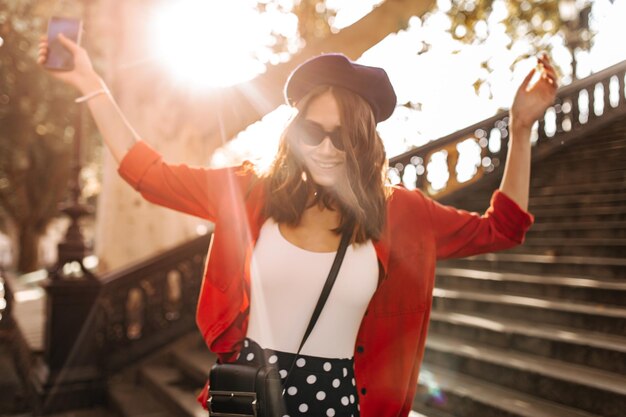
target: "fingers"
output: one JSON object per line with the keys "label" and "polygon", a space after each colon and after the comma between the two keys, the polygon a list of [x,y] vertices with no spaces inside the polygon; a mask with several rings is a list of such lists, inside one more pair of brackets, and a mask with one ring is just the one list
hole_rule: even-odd
{"label": "fingers", "polygon": [[72,52],[76,52],[78,50],[79,46],[74,42],[70,39],[66,37],[63,33],[58,34],[58,38],[62,45],[68,49]]}
{"label": "fingers", "polygon": [[558,87],[558,77],[555,70],[551,64],[548,54],[544,52],[539,56],[537,57],[538,63],[539,68],[541,72],[540,80],[543,80],[554,87]]}
{"label": "fingers", "polygon": [[542,64],[545,68],[549,69],[553,69],[551,62],[547,53],[543,52],[537,58],[538,62]]}
{"label": "fingers", "polygon": [[44,36],[42,36],[38,46],[38,56],[37,60],[38,64],[41,64],[45,63],[48,52],[48,47],[47,38]]}
{"label": "fingers", "polygon": [[557,83],[557,79],[556,74],[552,73],[549,72],[544,70],[543,72],[542,70],[541,77],[543,79],[545,79],[553,83]]}
{"label": "fingers", "polygon": [[528,86],[536,71],[536,68],[534,68],[530,70],[530,71],[527,75],[522,82],[520,87],[526,89]]}
{"label": "fingers", "polygon": [[555,78],[551,76],[546,73],[544,73],[541,78],[547,82],[551,85],[555,87],[557,86],[557,82]]}

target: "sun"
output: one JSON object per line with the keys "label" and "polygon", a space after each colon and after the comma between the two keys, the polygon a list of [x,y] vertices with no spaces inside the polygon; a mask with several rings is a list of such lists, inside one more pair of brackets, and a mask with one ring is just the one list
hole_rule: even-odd
{"label": "sun", "polygon": [[191,87],[208,89],[227,86],[249,80],[265,70],[265,66],[255,58],[254,51],[263,48],[267,43],[269,34],[265,25],[260,24],[262,20],[255,8],[256,2],[247,0],[228,1],[206,0],[169,0],[164,2],[152,13],[148,27],[150,31],[149,37],[156,60],[166,67],[179,82]]}

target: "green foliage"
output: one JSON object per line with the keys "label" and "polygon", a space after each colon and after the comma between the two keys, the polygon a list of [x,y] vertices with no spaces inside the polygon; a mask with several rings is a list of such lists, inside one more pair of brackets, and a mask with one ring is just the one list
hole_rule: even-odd
{"label": "green foliage", "polygon": [[[559,8],[559,3],[565,3],[561,0],[450,0],[450,7],[445,11],[449,18],[451,23],[449,31],[453,38],[467,44],[481,44],[487,41],[490,35],[490,31],[495,21],[509,38],[509,43],[505,46],[510,50],[519,42],[524,42],[527,46],[526,53],[520,54],[510,63],[511,70],[520,61],[544,51],[550,53],[552,46],[551,39],[555,36],[561,36],[564,40],[566,46],[572,50],[576,48],[589,49],[593,35],[589,30],[589,24],[588,20],[591,7],[591,0],[578,1],[573,7],[577,8],[574,12],[579,15],[571,21],[566,21],[561,14]],[[477,93],[487,80],[485,76],[474,83],[474,88]],[[482,66],[487,74],[492,72],[488,62],[483,62]]]}
{"label": "green foliage", "polygon": [[[77,109],[72,103],[71,91],[48,75],[36,62],[38,38],[46,30],[46,19],[32,16],[36,1],[22,1],[12,3],[0,3],[0,35],[2,42],[0,49],[0,136],[0,204],[3,212],[16,226],[21,236],[28,230],[37,236],[44,232],[48,222],[58,214],[57,204],[65,194],[70,167],[71,146]],[[19,261],[20,269],[32,269],[37,265],[25,265]],[[32,259],[33,254],[20,253],[20,258]],[[38,249],[21,247],[25,252]]]}
{"label": "green foliage", "polygon": [[[509,47],[518,39],[524,39],[539,48],[544,43],[546,36],[554,36],[564,24],[559,13],[558,0],[501,0],[506,10],[506,17],[500,21],[504,26],[507,34],[511,40]],[[451,32],[454,38],[469,43],[484,41],[489,35],[489,31],[476,31],[477,26],[485,23],[492,13],[494,8],[494,0],[484,0],[480,1],[468,0],[454,0],[448,14],[452,20]]]}
{"label": "green foliage", "polygon": [[278,30],[273,30],[272,34],[271,51],[275,54],[292,54],[306,43],[316,39],[321,39],[331,34],[333,30],[331,26],[336,14],[336,10],[326,8],[326,0],[295,0],[291,2],[272,0],[261,0],[257,2],[257,9],[260,14],[287,15],[294,15],[297,19],[297,39],[294,39],[293,34],[287,33],[283,33]]}
{"label": "green foliage", "polygon": [[313,39],[326,37],[332,33],[331,25],[336,15],[336,11],[327,8],[324,0],[312,0],[304,1],[298,3],[294,10],[294,12],[298,18],[298,31],[300,36],[305,42]]}

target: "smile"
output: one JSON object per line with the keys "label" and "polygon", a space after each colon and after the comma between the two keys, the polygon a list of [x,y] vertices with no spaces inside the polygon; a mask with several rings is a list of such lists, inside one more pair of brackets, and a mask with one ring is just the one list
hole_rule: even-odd
{"label": "smile", "polygon": [[313,159],[313,160],[317,166],[318,165],[321,168],[326,169],[330,169],[335,167],[341,164],[342,163],[341,161],[333,162],[321,161]]}

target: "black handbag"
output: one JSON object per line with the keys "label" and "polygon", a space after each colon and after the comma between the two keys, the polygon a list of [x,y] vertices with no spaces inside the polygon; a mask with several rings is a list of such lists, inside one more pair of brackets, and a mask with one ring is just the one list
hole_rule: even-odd
{"label": "black handbag", "polygon": [[[207,401],[208,414],[212,417],[244,417],[248,416],[261,417],[272,417],[285,415],[286,411],[283,399],[284,391],[278,371],[274,366],[266,365],[255,367],[239,364],[227,363],[223,364],[217,363],[211,369],[209,376],[209,393]],[[345,254],[351,234],[346,232],[342,236],[340,244],[325,284],[297,352],[285,380],[285,385],[291,374],[294,365],[321,312],[333,286]]]}

